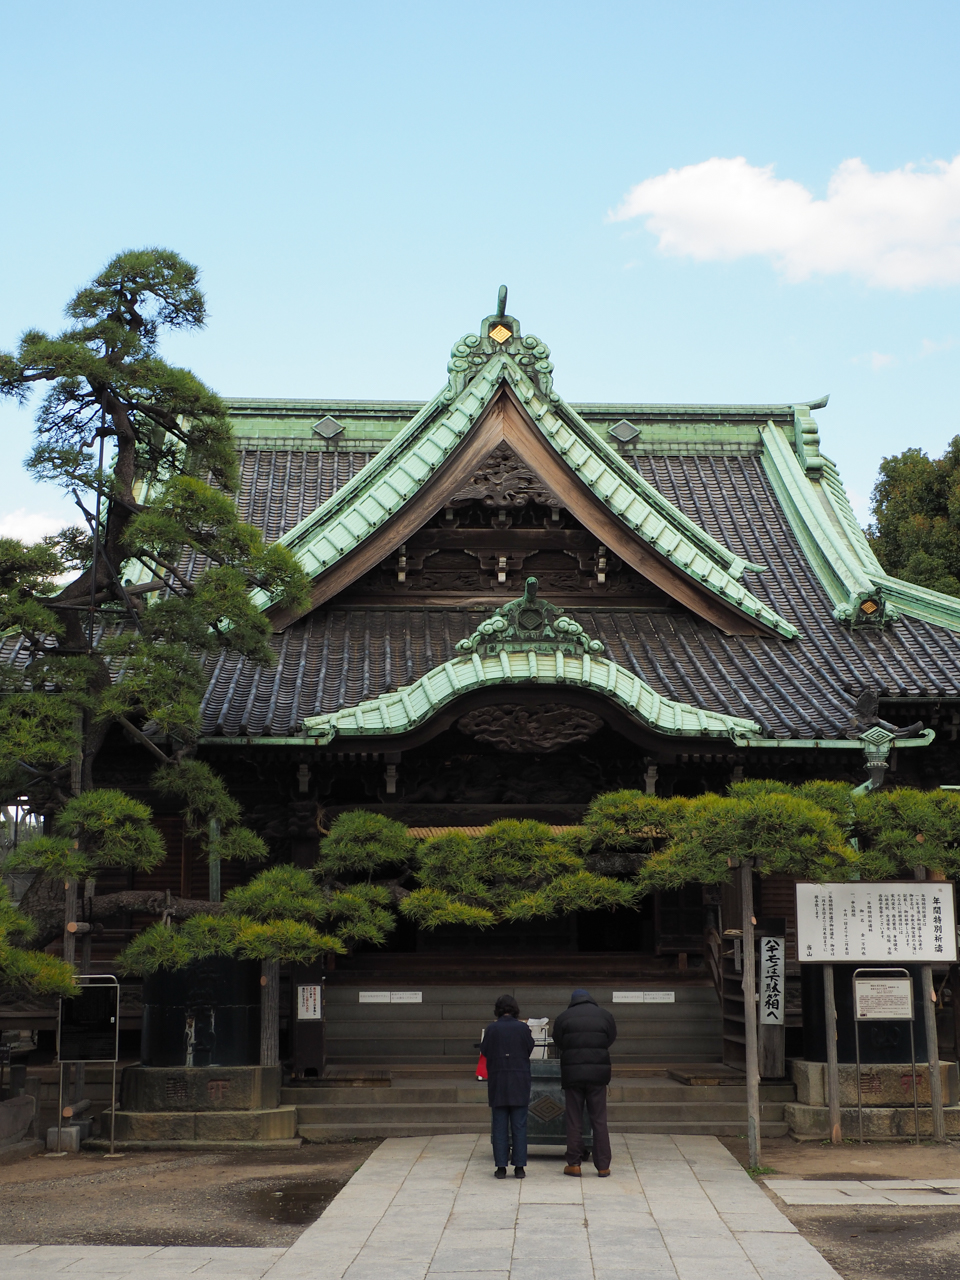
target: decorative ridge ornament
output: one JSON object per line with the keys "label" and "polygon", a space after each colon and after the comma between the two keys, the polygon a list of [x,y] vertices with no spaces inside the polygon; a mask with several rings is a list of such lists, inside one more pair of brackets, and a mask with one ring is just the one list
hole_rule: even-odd
{"label": "decorative ridge ornament", "polygon": [[847,602],[834,608],[834,617],[852,630],[865,629],[882,629],[888,624],[899,620],[900,616],[899,610],[884,598],[883,590],[880,585],[871,590],[853,593]]}
{"label": "decorative ridge ornament", "polygon": [[506,354],[512,357],[549,401],[556,403],[560,398],[553,388],[553,365],[550,360],[550,349],[534,335],[521,336],[519,321],[506,313],[507,297],[507,285],[502,285],[499,290],[497,311],[483,320],[479,334],[467,334],[453,346],[447,368],[450,380],[441,398],[447,403],[454,401],[472,380],[491,359]]}
{"label": "decorative ridge ornament", "polygon": [[476,653],[491,655],[500,652],[534,651],[547,653],[557,651],[570,655],[602,653],[603,643],[588,636],[579,623],[563,614],[560,608],[537,598],[538,579],[530,576],[526,581],[524,595],[497,608],[490,618],[483,621],[471,636],[457,643],[456,650],[460,653]]}

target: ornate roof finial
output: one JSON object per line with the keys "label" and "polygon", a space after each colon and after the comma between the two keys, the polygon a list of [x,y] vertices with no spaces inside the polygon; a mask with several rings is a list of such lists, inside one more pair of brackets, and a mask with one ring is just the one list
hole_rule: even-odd
{"label": "ornate roof finial", "polygon": [[504,355],[512,358],[535,383],[543,395],[555,403],[560,398],[553,388],[552,379],[553,365],[550,361],[549,348],[533,335],[522,335],[519,321],[507,313],[508,287],[500,285],[496,312],[482,320],[479,335],[467,334],[453,347],[448,365],[450,380],[443,396],[448,403],[459,396],[466,386],[490,359]]}
{"label": "ornate roof finial", "polygon": [[500,606],[491,617],[482,622],[472,636],[460,641],[456,646],[457,652],[489,655],[502,651],[532,650],[536,652],[553,652],[558,650],[573,656],[602,653],[603,643],[588,636],[579,623],[563,614],[561,609],[537,598],[538,581],[534,576],[526,579],[523,596]]}

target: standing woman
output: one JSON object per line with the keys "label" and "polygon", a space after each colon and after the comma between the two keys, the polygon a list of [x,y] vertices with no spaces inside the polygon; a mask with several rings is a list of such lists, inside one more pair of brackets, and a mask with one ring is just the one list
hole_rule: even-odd
{"label": "standing woman", "polygon": [[527,1116],[531,1092],[530,1056],[534,1046],[533,1036],[527,1024],[518,1020],[519,1006],[511,995],[502,995],[496,1002],[494,1011],[496,1020],[487,1026],[482,1036],[481,1053],[486,1057],[488,1074],[488,1103],[491,1108],[491,1137],[496,1168],[495,1178],[506,1178],[506,1167],[512,1156],[515,1177],[524,1178],[527,1159]]}

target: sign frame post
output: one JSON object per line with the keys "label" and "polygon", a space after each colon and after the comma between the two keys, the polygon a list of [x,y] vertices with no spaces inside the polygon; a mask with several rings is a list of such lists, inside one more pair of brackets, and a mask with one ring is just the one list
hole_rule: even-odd
{"label": "sign frame post", "polygon": [[57,1154],[60,1154],[63,1105],[63,1066],[70,1063],[107,1062],[112,1063],[110,1151],[105,1158],[118,1158],[115,1147],[116,1087],[116,1071],[119,1052],[120,986],[118,978],[111,974],[81,974],[76,976],[81,988],[110,988],[115,990],[115,1013],[111,1020],[113,1024],[113,1057],[104,1058],[81,1055],[66,1058],[62,1056],[64,1020],[64,1001],[76,997],[61,997],[58,1006],[57,1033],[57,1054],[60,1076],[58,1111],[58,1137]]}
{"label": "sign frame post", "polygon": [[[919,1109],[916,1070],[915,1039],[914,1031],[915,1015],[913,996],[912,977],[907,969],[901,967],[879,968],[864,967],[853,970],[852,981],[857,1078],[857,1093],[859,1144],[864,1146],[863,1126],[862,1090],[859,1029],[861,1021],[909,1021],[911,1056],[911,1072],[915,1125],[915,1143],[920,1145]],[[910,1019],[888,1014],[881,1018],[875,1018],[860,1014],[856,984],[864,980],[858,975],[868,975],[875,980],[878,975],[887,975],[895,980],[906,981],[909,997]],[[936,1067],[939,1073],[939,1062]]]}
{"label": "sign frame post", "polygon": [[[835,963],[889,966],[891,961],[921,965],[924,1000],[924,1024],[928,1040],[933,1138],[943,1142],[945,1130],[935,1015],[932,965],[958,963],[956,895],[954,882],[930,879],[920,867],[913,881],[895,881],[822,883],[798,882],[796,886],[798,943],[798,961],[823,965],[829,1105],[832,1140],[837,1142],[840,1122],[838,1072],[834,1065],[836,1054],[836,1016],[832,972]],[[911,1021],[911,1042],[915,1024]],[[835,1103],[834,1075],[837,1079]]]}

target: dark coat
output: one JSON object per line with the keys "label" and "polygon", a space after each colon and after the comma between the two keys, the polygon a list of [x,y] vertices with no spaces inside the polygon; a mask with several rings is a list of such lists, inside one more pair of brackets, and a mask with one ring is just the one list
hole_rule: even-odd
{"label": "dark coat", "polygon": [[481,1052],[486,1057],[488,1076],[488,1106],[528,1106],[530,1101],[531,1083],[530,1056],[534,1046],[533,1036],[527,1024],[509,1015],[503,1015],[485,1028],[481,1044]]}
{"label": "dark coat", "polygon": [[616,1024],[612,1014],[598,1005],[588,994],[571,999],[570,1005],[555,1020],[552,1038],[560,1050],[561,1088],[586,1088],[609,1085],[611,1077],[611,1063],[609,1049],[617,1037]]}

